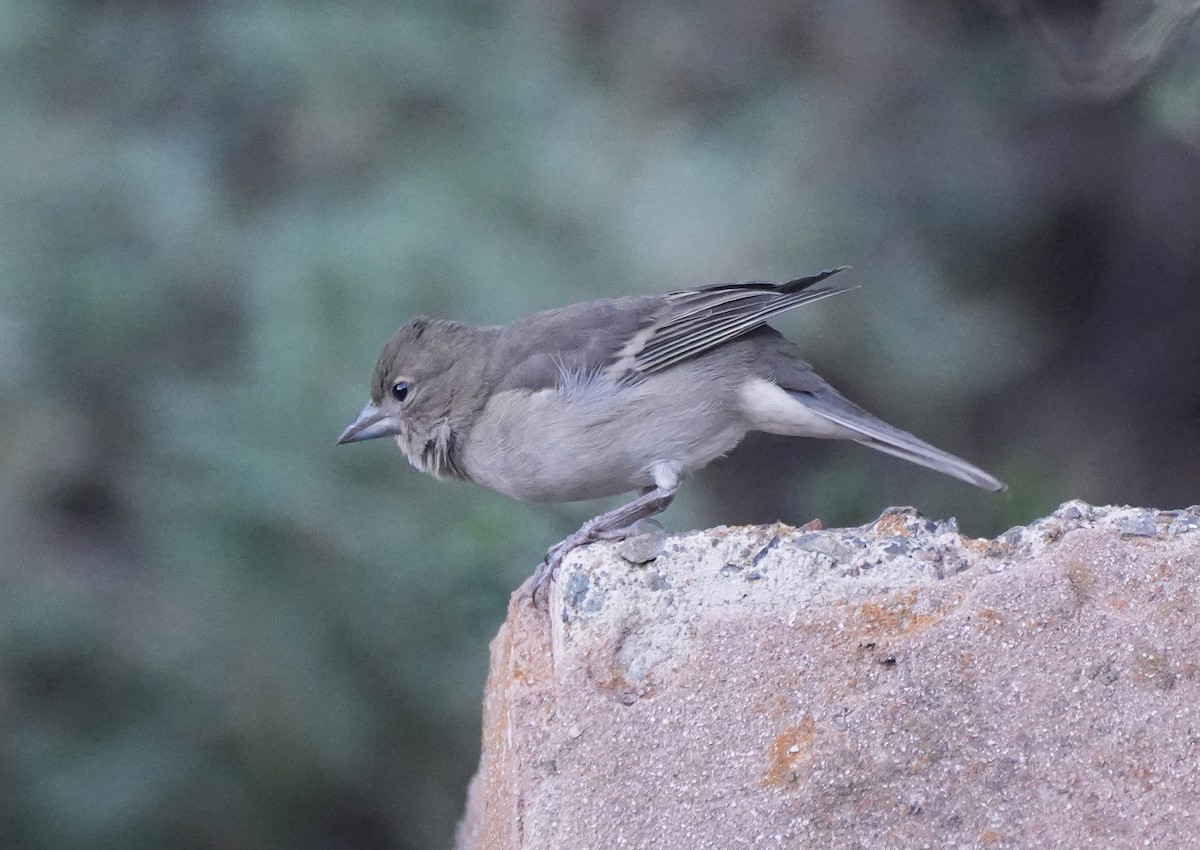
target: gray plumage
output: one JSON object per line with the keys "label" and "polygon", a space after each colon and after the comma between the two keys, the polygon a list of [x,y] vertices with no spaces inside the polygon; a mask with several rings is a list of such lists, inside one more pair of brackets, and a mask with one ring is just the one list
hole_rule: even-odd
{"label": "gray plumage", "polygon": [[476,327],[456,322],[417,318],[400,327],[386,344],[375,367],[370,401],[338,441],[344,443],[390,435],[414,467],[437,476],[470,480],[514,498],[534,502],[568,502],[640,490],[641,496],[592,520],[552,550],[526,590],[531,595],[542,592],[564,554],[576,545],[627,534],[637,522],[666,508],[683,478],[733,449],[749,431],[852,440],[990,490],[1005,486],[990,474],[883,421],[847,400],[814,372],[794,345],[765,323],[775,314],[845,291],[825,281],[842,268],[783,283],[755,282],[719,285],[661,295],[593,301],[545,311],[505,326]]}

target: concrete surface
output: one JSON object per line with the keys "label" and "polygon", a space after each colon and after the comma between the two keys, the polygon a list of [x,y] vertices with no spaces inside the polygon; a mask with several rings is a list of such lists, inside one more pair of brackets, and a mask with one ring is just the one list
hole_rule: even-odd
{"label": "concrete surface", "polygon": [[963,539],[951,523],[929,521],[909,509],[892,509],[871,525],[849,530],[805,531],[783,526],[733,528],[587,547],[572,554],[552,590],[550,614],[516,603],[494,642],[484,710],[483,752],[457,842],[460,850],[519,848],[946,848],[1200,847],[1200,508],[1169,512],[1132,508],[1096,508],[1072,501],[1053,515],[991,541]]}

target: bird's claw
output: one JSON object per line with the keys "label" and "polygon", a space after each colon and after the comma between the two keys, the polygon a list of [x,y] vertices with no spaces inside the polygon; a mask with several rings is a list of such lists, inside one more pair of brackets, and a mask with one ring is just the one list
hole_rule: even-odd
{"label": "bird's claw", "polygon": [[528,600],[534,607],[543,608],[548,607],[549,597],[549,584],[556,576],[559,568],[567,550],[563,549],[561,544],[557,544],[548,551],[544,559],[524,585],[520,597],[522,601]]}
{"label": "bird's claw", "polygon": [[520,597],[522,601],[527,600],[536,607],[543,608],[548,606],[549,584],[557,575],[560,566],[566,555],[575,548],[600,540],[618,540],[626,538],[646,525],[661,531],[662,527],[657,521],[650,519],[642,519],[631,524],[615,528],[607,528],[595,526],[595,520],[586,524],[577,532],[551,547],[547,552],[543,561],[523,586]]}

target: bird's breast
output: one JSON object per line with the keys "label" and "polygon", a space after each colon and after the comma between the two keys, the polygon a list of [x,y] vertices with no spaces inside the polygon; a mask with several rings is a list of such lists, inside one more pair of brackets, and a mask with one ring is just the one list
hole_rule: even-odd
{"label": "bird's breast", "polygon": [[598,385],[588,392],[553,389],[506,391],[490,398],[463,445],[462,466],[474,481],[516,499],[535,502],[564,502],[604,497],[655,485],[655,469],[683,477],[733,448],[747,431],[736,405],[726,405],[719,392],[696,392],[697,383],[683,370],[671,370],[632,386]]}

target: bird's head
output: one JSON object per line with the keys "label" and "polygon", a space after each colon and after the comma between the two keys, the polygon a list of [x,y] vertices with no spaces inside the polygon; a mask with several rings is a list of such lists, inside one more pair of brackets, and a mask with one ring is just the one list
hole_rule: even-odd
{"label": "bird's head", "polygon": [[419,470],[438,476],[462,477],[454,456],[462,435],[464,421],[473,411],[475,393],[463,390],[479,387],[479,377],[470,374],[469,363],[480,356],[472,347],[477,329],[455,322],[436,321],[422,317],[411,320],[399,328],[386,343],[375,366],[371,384],[371,399],[338,438],[338,445],[392,436],[411,464]]}

